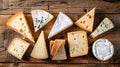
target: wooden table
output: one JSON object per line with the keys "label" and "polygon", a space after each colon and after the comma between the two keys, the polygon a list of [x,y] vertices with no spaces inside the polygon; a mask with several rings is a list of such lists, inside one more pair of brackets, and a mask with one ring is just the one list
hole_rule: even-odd
{"label": "wooden table", "polygon": [[[18,67],[16,66],[25,67],[59,67],[57,66],[62,67],[119,67],[120,59],[120,3],[119,1],[115,2],[108,2],[101,0],[0,0],[0,67],[6,67],[10,66],[11,67]],[[7,52],[7,48],[12,39],[16,37],[21,37],[22,39],[22,36],[15,32],[7,28],[6,23],[9,18],[15,13],[22,10],[25,11],[25,12],[27,19],[32,31],[33,31],[32,20],[31,16],[30,11],[34,9],[42,9],[47,11],[51,13],[55,16],[55,19],[54,19],[43,28],[41,29],[45,31],[45,35],[47,43],[47,48],[48,46],[49,48],[49,41],[47,38],[48,35],[55,20],[60,10],[61,11],[65,13],[69,16],[71,17],[74,22],[87,12],[93,8],[94,7],[96,7],[95,20],[94,29],[96,28],[103,18],[108,17],[112,20],[115,26],[115,28],[110,31],[109,31],[94,39],[93,40],[89,39],[89,51],[88,55],[80,57],[74,58],[68,58],[68,60],[62,61],[51,61],[50,58],[49,58],[45,60],[39,60],[29,57],[29,55],[34,45],[34,44],[31,43],[31,47],[27,52],[24,60],[19,60],[14,57]],[[98,61],[93,55],[91,49],[93,42],[100,38],[106,38],[110,40],[114,45],[115,50],[114,55],[110,60],[106,61]],[[73,25],[73,26],[57,35],[54,37],[52,38],[54,39],[59,38],[63,38],[67,39],[66,37],[66,33],[71,31],[82,30],[75,25]],[[39,35],[40,31],[36,33],[33,32],[36,40],[38,36]],[[68,55],[69,54],[67,49],[67,54]],[[67,44],[66,43],[66,48],[67,48]],[[49,49],[48,47],[48,51],[49,51]],[[89,32],[88,35],[90,34]]]}

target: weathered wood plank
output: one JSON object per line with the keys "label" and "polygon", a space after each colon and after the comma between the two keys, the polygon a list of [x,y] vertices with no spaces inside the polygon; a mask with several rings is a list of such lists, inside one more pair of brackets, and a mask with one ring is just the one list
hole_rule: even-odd
{"label": "weathered wood plank", "polygon": [[70,65],[66,64],[46,64],[32,63],[0,63],[0,66],[3,67],[119,67],[120,65],[120,64],[68,64]]}
{"label": "weathered wood plank", "polygon": [[[120,28],[119,30],[120,24],[120,14],[113,14],[115,15],[107,14],[96,14],[95,19],[95,27],[97,26],[104,17],[108,17],[112,20],[115,25],[115,28],[112,30],[104,34],[93,40],[94,41],[89,40],[89,54],[85,56],[81,57],[73,58],[68,58],[68,60],[62,61],[51,61],[50,58],[45,60],[39,60],[29,57],[25,57],[24,56],[25,60],[19,60],[12,56],[13,55],[8,54],[6,50],[5,51],[1,51],[0,57],[0,59],[1,57],[0,62],[31,62],[35,63],[33,62],[42,63],[120,63],[120,57],[119,59],[120,53],[120,48],[119,50],[120,46],[120,37],[119,39],[120,33]],[[99,38],[106,38],[110,40],[114,45],[115,49],[115,53],[113,57],[113,58],[108,61],[103,62],[99,61],[93,56],[91,50],[92,52],[91,47],[93,42],[97,39]],[[1,25],[0,29],[1,33],[0,35],[1,39],[0,40],[0,44],[1,48],[6,49],[7,49],[7,47],[11,41],[14,37],[23,37],[21,36],[15,32],[7,28],[5,24],[10,17],[12,15],[0,15],[0,27]],[[67,35],[66,37],[67,32],[75,31],[80,30],[82,30],[75,25],[73,25],[73,26],[68,29],[67,29],[54,37],[51,39],[61,38],[65,38],[67,41]],[[47,37],[50,31],[55,20],[54,18],[51,22],[50,22],[43,28],[41,29],[45,31],[45,35],[47,43],[47,47],[49,47],[49,39],[47,39]],[[76,21],[81,15],[82,17],[82,14],[66,14],[69,16],[74,20],[72,21]],[[31,15],[27,15],[27,19],[32,31],[33,31],[32,20]],[[35,38],[36,40],[38,36],[40,32],[40,31],[39,31],[36,33],[33,32]],[[29,52],[28,50],[26,54],[30,55],[33,45],[31,42],[31,47]],[[68,56],[68,48],[67,50],[68,47],[66,43],[66,48],[67,54]],[[56,18],[57,15],[58,14],[54,14]],[[89,36],[89,33],[88,34]]]}
{"label": "weathered wood plank", "polygon": [[20,10],[24,10],[28,13],[30,13],[31,10],[36,9],[43,9],[48,11],[52,13],[58,13],[60,11],[67,13],[86,13],[84,12],[88,11],[94,7],[96,7],[96,13],[112,13],[112,14],[116,13],[120,13],[120,4],[119,6],[120,2],[118,1],[119,2],[115,2],[113,3],[100,0],[93,0],[95,1],[91,0],[74,0],[76,1],[70,0],[66,1],[62,0],[58,1],[54,0],[56,1],[52,0],[54,1],[48,0],[45,1],[41,0],[22,0],[24,1],[18,0],[10,0],[9,3],[9,9],[3,10],[0,11],[1,14],[13,14]]}

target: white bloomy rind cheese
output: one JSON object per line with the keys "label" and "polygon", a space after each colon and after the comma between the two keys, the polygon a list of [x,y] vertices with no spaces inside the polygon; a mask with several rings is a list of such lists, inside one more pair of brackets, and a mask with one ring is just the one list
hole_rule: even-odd
{"label": "white bloomy rind cheese", "polygon": [[114,50],[114,48],[112,44],[109,40],[105,39],[97,39],[99,40],[95,41],[92,47],[92,51],[94,56],[99,60],[100,60],[104,61],[109,59],[113,56]]}
{"label": "white bloomy rind cheese", "polygon": [[88,54],[88,46],[87,33],[84,31],[76,31],[74,32],[70,32],[67,34],[68,38],[69,49],[70,53],[70,57],[74,57],[86,55]]}
{"label": "white bloomy rind cheese", "polygon": [[45,40],[44,33],[45,32],[41,31],[41,34],[40,34],[38,39],[35,45],[31,54],[32,57],[38,59],[47,59],[48,58],[48,54]]}
{"label": "white bloomy rind cheese", "polygon": [[59,14],[52,28],[52,29],[49,34],[48,38],[50,38],[54,36],[64,30],[73,25],[73,22],[68,16],[61,12],[59,12]]}
{"label": "white bloomy rind cheese", "polygon": [[103,20],[95,30],[95,31],[91,33],[92,38],[94,38],[102,34],[103,33],[104,33],[109,30],[113,28],[114,28],[114,26],[112,22],[109,18],[104,18]]}
{"label": "white bloomy rind cheese", "polygon": [[27,50],[30,44],[23,40],[19,38],[14,38],[13,40],[8,47],[8,50],[7,51],[14,56],[19,59],[22,59],[23,56]]}
{"label": "white bloomy rind cheese", "polygon": [[42,28],[43,27],[50,21],[54,18],[54,16],[46,11],[42,10],[32,10],[31,12],[33,20],[34,28],[35,32]]}

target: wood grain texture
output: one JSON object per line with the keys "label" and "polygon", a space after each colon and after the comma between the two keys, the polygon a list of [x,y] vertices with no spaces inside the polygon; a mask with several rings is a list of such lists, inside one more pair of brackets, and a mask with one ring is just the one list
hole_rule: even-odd
{"label": "wood grain texture", "polygon": [[[55,67],[67,67],[65,66],[72,67],[89,67],[119,67],[120,59],[120,1],[116,2],[108,2],[101,0],[0,0],[0,67],[2,66],[7,67],[35,67],[33,66],[40,67],[48,67],[46,66]],[[40,29],[45,31],[45,35],[48,51],[49,53],[49,41],[50,41],[47,37],[54,23],[59,12],[61,11],[67,14],[74,22],[82,16],[87,12],[93,8],[94,7],[96,7],[96,12],[95,16],[94,29],[98,26],[101,21],[106,17],[110,18],[113,22],[115,26],[115,28],[105,33],[94,39],[88,38],[89,42],[89,51],[88,55],[80,57],[72,58],[69,57],[69,54],[67,40],[67,32],[82,30],[75,25],[74,25],[69,28],[58,34],[51,39],[57,39],[59,38],[64,39],[62,38],[66,39],[66,46],[65,46],[68,59],[64,61],[51,61],[51,59],[49,58],[45,60],[38,60],[30,57],[30,54],[33,48],[34,44],[29,41],[30,40],[24,39],[27,41],[31,43],[31,45],[24,57],[23,60],[19,60],[14,57],[7,52],[7,48],[9,44],[12,40],[13,38],[18,37],[23,38],[23,36],[22,36],[8,28],[6,25],[6,23],[11,16],[15,13],[19,11],[25,11],[26,16],[27,20],[35,38],[36,41],[41,31],[39,30],[39,31],[35,33],[33,29],[32,18],[30,12],[31,10],[38,9],[42,9],[47,11],[51,13],[56,17],[44,27],[42,29]],[[100,38],[106,38],[110,40],[113,44],[115,49],[114,55],[110,60],[102,62],[103,61],[99,61],[93,56],[91,47],[92,47],[93,42]],[[89,36],[90,33],[88,33],[88,36]]]}

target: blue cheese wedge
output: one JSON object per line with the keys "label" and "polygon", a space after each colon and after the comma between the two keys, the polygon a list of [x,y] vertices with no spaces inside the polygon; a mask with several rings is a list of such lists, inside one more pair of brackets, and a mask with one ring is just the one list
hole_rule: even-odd
{"label": "blue cheese wedge", "polygon": [[59,12],[59,14],[50,32],[48,38],[50,38],[54,36],[64,30],[73,25],[73,22],[68,16],[61,12]]}
{"label": "blue cheese wedge", "polygon": [[92,51],[94,56],[99,60],[100,60],[104,61],[109,59],[113,56],[114,50],[114,48],[112,44],[109,40],[105,39],[97,39],[99,40],[95,41],[92,47]]}
{"label": "blue cheese wedge", "polygon": [[43,27],[54,18],[54,16],[46,11],[42,10],[32,10],[31,12],[33,20],[34,28],[35,32],[36,32]]}
{"label": "blue cheese wedge", "polygon": [[19,59],[22,59],[23,57],[23,56],[27,50],[30,44],[23,40],[19,38],[14,38],[13,40],[8,47],[8,50],[7,51],[14,56]]}
{"label": "blue cheese wedge", "polygon": [[95,30],[95,31],[91,33],[92,38],[94,38],[102,34],[103,33],[104,33],[109,30],[113,28],[114,28],[114,26],[112,22],[109,18],[104,18],[103,20]]}
{"label": "blue cheese wedge", "polygon": [[47,59],[48,58],[48,54],[47,50],[46,43],[44,35],[44,33],[45,32],[41,31],[41,34],[40,34],[38,39],[32,51],[31,55],[33,58],[40,59]]}
{"label": "blue cheese wedge", "polygon": [[70,57],[74,57],[86,55],[88,54],[88,46],[87,33],[84,31],[76,31],[74,32],[70,32],[67,34],[68,38],[68,42],[69,46]]}
{"label": "blue cheese wedge", "polygon": [[92,32],[93,29],[94,19],[95,12],[95,8],[92,9],[92,10],[87,13],[82,17],[75,22],[76,25],[81,28],[89,32]]}

